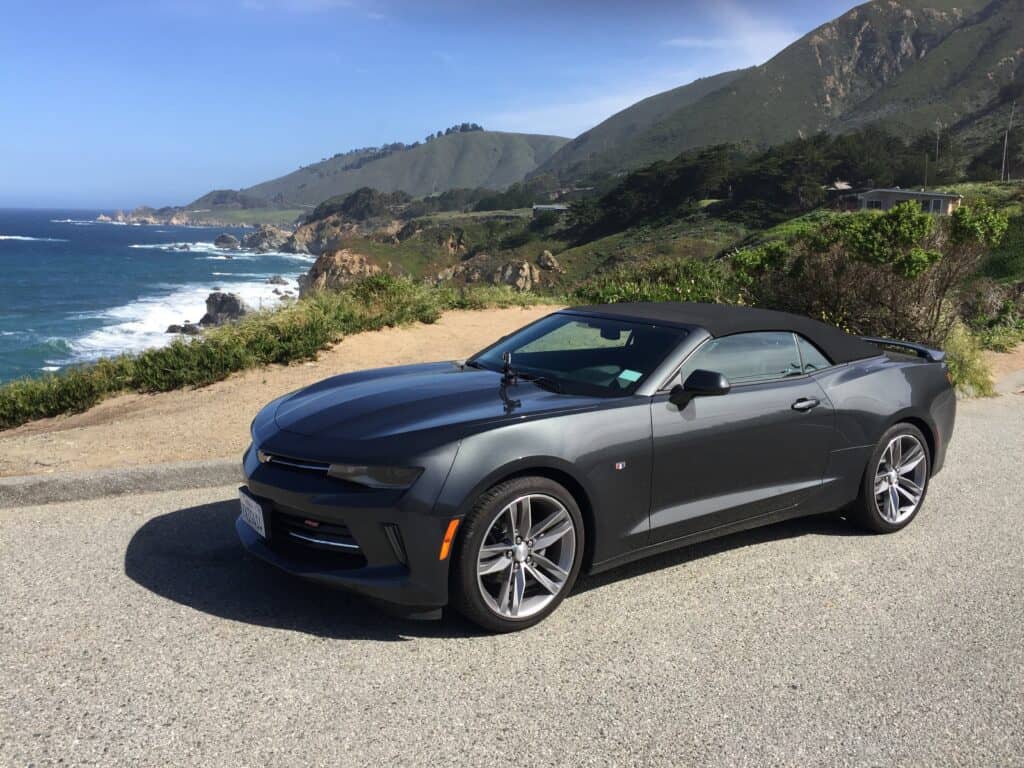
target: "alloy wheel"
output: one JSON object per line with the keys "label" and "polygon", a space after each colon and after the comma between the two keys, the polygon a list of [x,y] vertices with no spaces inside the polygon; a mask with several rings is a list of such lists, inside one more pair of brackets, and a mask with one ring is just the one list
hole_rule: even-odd
{"label": "alloy wheel", "polygon": [[924,447],[914,435],[902,434],[893,438],[883,452],[875,473],[874,495],[876,508],[883,520],[892,525],[898,525],[910,518],[917,510],[924,494],[927,481],[927,455]]}
{"label": "alloy wheel", "polygon": [[477,581],[481,596],[489,609],[503,618],[525,619],[541,611],[561,593],[567,582],[574,563],[577,537],[573,519],[564,505],[553,497],[543,494],[529,494],[517,498],[501,509],[488,528],[477,556]]}

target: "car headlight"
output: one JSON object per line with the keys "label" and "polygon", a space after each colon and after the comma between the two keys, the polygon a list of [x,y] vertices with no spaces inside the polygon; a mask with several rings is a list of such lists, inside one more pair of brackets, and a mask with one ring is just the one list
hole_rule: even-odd
{"label": "car headlight", "polygon": [[417,480],[423,470],[417,467],[400,467],[339,464],[330,464],[328,471],[329,476],[349,482],[377,489],[407,489]]}

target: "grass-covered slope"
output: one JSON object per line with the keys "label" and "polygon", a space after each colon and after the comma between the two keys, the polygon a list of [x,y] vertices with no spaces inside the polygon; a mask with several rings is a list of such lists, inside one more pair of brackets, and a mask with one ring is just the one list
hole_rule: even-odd
{"label": "grass-covered slope", "polygon": [[534,173],[551,173],[562,178],[582,178],[592,173],[618,169],[620,165],[619,152],[622,147],[666,117],[695,103],[707,95],[728,85],[744,74],[747,70],[736,70],[701,79],[688,84],[647,98],[612,116],[563,146]]}
{"label": "grass-covered slope", "polygon": [[262,199],[281,207],[314,206],[329,198],[367,187],[383,192],[403,191],[415,197],[439,193],[450,189],[484,187],[492,189],[502,189],[523,178],[546,160],[568,140],[560,137],[489,131],[473,131],[442,136],[416,146],[392,152],[376,159],[341,155],[302,168],[284,176],[241,190],[242,195]]}

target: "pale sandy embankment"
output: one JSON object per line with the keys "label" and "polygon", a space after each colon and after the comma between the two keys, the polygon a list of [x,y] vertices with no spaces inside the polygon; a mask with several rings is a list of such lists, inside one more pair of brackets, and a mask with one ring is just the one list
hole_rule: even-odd
{"label": "pale sandy embankment", "polygon": [[0,434],[0,476],[36,474],[194,460],[240,457],[249,440],[248,425],[261,406],[275,397],[337,373],[410,363],[464,358],[506,334],[557,309],[548,305],[540,307],[448,312],[434,325],[423,324],[352,335],[321,355],[317,361],[286,366],[274,366],[241,373],[208,387],[150,395],[129,394],[112,398],[81,414],[45,419]]}

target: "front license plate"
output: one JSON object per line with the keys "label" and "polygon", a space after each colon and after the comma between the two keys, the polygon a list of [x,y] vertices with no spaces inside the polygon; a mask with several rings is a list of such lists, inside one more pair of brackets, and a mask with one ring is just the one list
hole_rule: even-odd
{"label": "front license plate", "polygon": [[242,519],[262,537],[266,539],[266,530],[263,510],[259,502],[250,496],[243,490],[239,490],[239,496]]}

